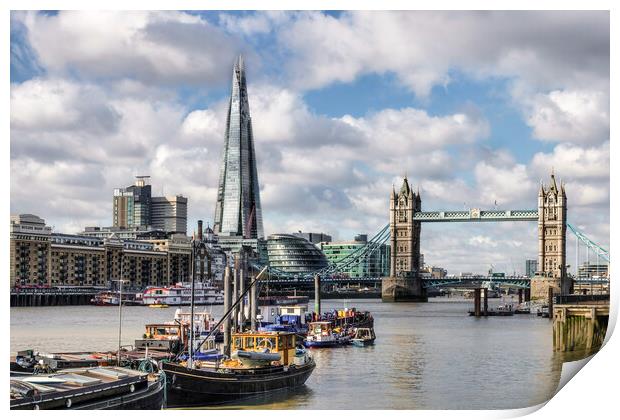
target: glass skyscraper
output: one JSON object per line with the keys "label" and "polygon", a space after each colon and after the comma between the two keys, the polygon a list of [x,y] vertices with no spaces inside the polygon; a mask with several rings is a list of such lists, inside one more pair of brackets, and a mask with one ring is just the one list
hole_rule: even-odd
{"label": "glass skyscraper", "polygon": [[219,178],[214,224],[213,231],[221,237],[230,236],[241,237],[247,239],[263,239],[264,235],[253,136],[247,92],[244,61],[241,55],[234,64],[232,78],[232,86],[226,125],[225,140]]}

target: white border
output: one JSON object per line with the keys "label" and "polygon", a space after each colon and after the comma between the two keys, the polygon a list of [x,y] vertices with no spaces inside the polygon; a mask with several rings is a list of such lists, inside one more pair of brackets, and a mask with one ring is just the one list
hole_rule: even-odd
{"label": "white border", "polygon": [[[362,1],[342,0],[304,2],[279,0],[264,0],[260,2],[247,0],[177,1],[153,0],[146,2],[112,0],[81,2],[76,0],[46,1],[36,0],[4,1],[3,30],[4,40],[2,47],[0,74],[5,86],[9,86],[9,58],[10,10],[64,9],[127,10],[207,10],[350,10],[368,9],[373,10],[542,10],[557,9],[559,5],[562,10],[611,10],[611,92],[615,92],[615,75],[617,55],[614,51],[614,40],[618,39],[616,8],[614,2],[601,0],[579,1],[570,0],[556,3],[531,0],[509,1],[471,0],[464,2],[453,0],[439,0],[413,3],[405,0]],[[348,411],[344,412],[334,411],[309,412],[300,410],[295,413],[284,411],[223,412],[207,413],[200,411],[170,411],[149,413],[119,412],[114,415],[133,418],[137,415],[176,417],[202,417],[206,415],[225,416],[229,418],[264,416],[279,418],[288,418],[292,415],[304,417],[313,416],[373,418],[385,415],[397,417],[480,419],[517,417],[531,413],[530,417],[543,419],[554,418],[608,418],[607,413],[617,412],[617,394],[614,380],[620,376],[619,364],[616,355],[620,354],[618,340],[608,335],[608,340],[605,346],[579,373],[575,379],[569,381],[560,392],[544,406],[515,410],[483,411]],[[1,146],[3,181],[1,185],[3,197],[10,197],[9,108],[10,94],[8,88],[1,114],[5,136]],[[3,267],[7,268],[9,255],[8,237],[9,204],[6,199],[1,210],[4,223],[0,223],[3,242],[0,256]],[[612,302],[610,328],[610,333],[616,324],[619,299],[618,289],[612,287]],[[611,164],[611,192],[610,203],[612,216],[617,207],[614,180],[618,173],[618,168]],[[616,97],[611,94],[611,133],[615,133]],[[614,217],[610,219],[611,227],[611,249],[616,244],[615,235],[617,228]],[[7,304],[3,312],[4,325],[10,325],[10,308]],[[37,414],[53,417],[72,416],[55,412],[46,412]],[[615,143],[611,141],[611,160],[618,156]],[[4,360],[8,360],[9,350],[8,343],[3,352]],[[89,416],[101,417],[107,414],[92,411]],[[570,368],[575,369],[574,365],[563,368],[563,380]],[[4,398],[4,403],[8,410],[8,398]]]}

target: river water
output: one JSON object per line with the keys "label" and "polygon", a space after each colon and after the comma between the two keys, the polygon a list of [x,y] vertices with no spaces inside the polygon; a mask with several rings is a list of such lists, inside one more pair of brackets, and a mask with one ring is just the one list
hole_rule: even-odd
{"label": "river water", "polygon": [[[468,316],[467,311],[473,307],[472,300],[433,298],[427,303],[383,303],[377,299],[346,301],[324,300],[321,307],[325,311],[346,306],[371,311],[375,318],[376,342],[374,346],[363,348],[351,347],[312,350],[317,366],[304,387],[292,392],[275,395],[226,408],[329,409],[487,409],[520,408],[542,403],[553,395],[560,378],[562,358],[552,350],[552,322],[534,315],[480,318]],[[114,350],[118,342],[118,309],[114,307],[66,306],[59,307],[11,308],[11,353],[30,348],[42,351]],[[123,308],[122,341],[127,344],[142,336],[144,324],[171,320],[175,311],[173,307],[162,309],[130,306]],[[214,306],[212,312],[216,318],[223,312],[221,306]],[[490,299],[490,308],[499,304],[499,299]]]}

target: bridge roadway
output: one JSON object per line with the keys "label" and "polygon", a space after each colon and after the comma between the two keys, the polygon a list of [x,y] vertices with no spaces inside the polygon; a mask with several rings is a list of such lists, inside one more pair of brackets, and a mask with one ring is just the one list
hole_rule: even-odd
{"label": "bridge roadway", "polygon": [[471,209],[462,211],[425,211],[415,212],[412,220],[422,222],[465,222],[488,221],[492,222],[507,221],[538,221],[538,210],[489,210]]}

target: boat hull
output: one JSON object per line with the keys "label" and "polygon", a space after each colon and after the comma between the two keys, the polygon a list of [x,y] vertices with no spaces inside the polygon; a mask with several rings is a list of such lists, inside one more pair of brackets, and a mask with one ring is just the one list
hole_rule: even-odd
{"label": "boat hull", "polygon": [[362,347],[369,346],[373,344],[374,344],[374,339],[366,340],[361,340],[353,339],[352,342],[353,345],[357,347]]}
{"label": "boat hull", "polygon": [[164,362],[162,367],[171,382],[168,388],[167,407],[192,407],[215,405],[237,400],[261,396],[274,391],[290,390],[302,386],[315,368],[315,363],[312,361],[301,367],[290,366],[286,371],[283,367],[275,367],[231,370],[230,372],[223,372],[195,369],[189,369],[180,365]]}
{"label": "boat hull", "polygon": [[348,344],[348,342],[336,341],[318,341],[304,340],[304,346],[308,348],[327,348],[344,346],[344,345]]}

